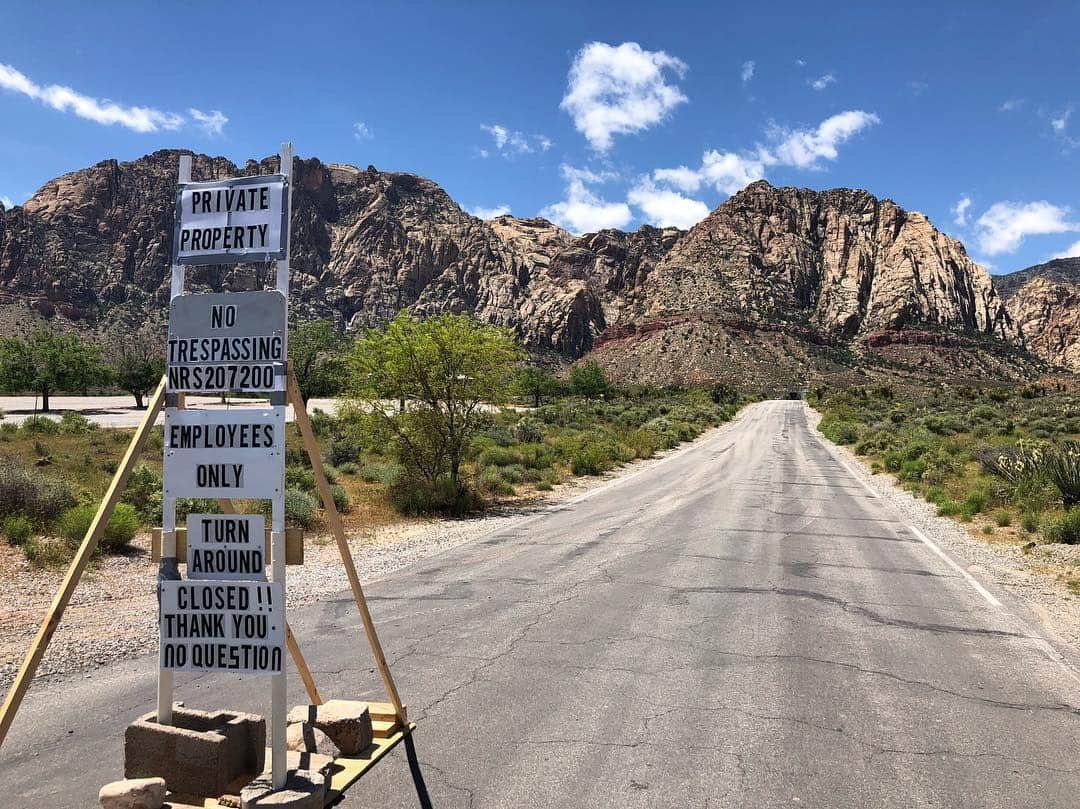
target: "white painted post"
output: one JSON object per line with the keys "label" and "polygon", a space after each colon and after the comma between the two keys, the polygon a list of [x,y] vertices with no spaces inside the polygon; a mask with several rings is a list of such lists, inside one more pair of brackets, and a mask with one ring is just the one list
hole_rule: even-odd
{"label": "white painted post", "polygon": [[[157,720],[159,724],[171,724],[173,719],[172,710],[174,683],[173,671],[159,668],[157,699]],[[175,519],[175,498],[163,496],[162,522],[161,559],[176,557]],[[185,267],[179,263],[173,263],[171,269],[171,289],[170,300],[183,294],[185,283]],[[179,159],[178,181],[182,184],[190,182],[192,175],[192,155],[181,155]],[[178,250],[178,245],[174,245],[173,252],[174,258]]]}
{"label": "white painted post", "polygon": [[[283,666],[282,672],[272,678],[271,744],[272,774],[272,785],[274,790],[284,789],[287,779],[286,721],[287,717],[287,686],[286,673]],[[282,143],[280,151],[280,172],[285,178],[287,183],[285,225],[286,251],[285,258],[276,262],[276,288],[287,300],[289,293],[289,277],[291,249],[291,214],[293,147],[291,143]],[[271,578],[273,582],[280,582],[283,599],[286,593],[284,486],[282,477],[281,490],[272,505],[271,546]],[[282,607],[282,619],[285,620],[285,603]],[[280,406],[283,412],[286,406],[284,400]],[[287,330],[285,336],[287,357]]]}

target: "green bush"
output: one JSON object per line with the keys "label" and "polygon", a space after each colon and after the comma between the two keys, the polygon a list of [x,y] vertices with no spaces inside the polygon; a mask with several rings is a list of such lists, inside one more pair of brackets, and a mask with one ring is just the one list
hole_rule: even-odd
{"label": "green bush", "polygon": [[477,465],[482,467],[495,466],[502,467],[521,463],[523,459],[521,455],[517,450],[496,445],[488,447],[480,452],[477,458]]}
{"label": "green bush", "polygon": [[306,528],[312,526],[315,522],[317,504],[314,498],[300,489],[287,487],[284,493],[284,508],[286,522]]}
{"label": "green bush", "polygon": [[24,544],[32,535],[32,526],[29,520],[25,516],[17,514],[12,514],[5,518],[0,528],[8,543],[14,546],[19,546]]}
{"label": "green bush", "polygon": [[48,537],[30,537],[22,547],[23,552],[28,561],[35,566],[52,568],[65,565],[73,558],[74,548],[64,540]]}
{"label": "green bush", "polygon": [[286,488],[292,488],[307,492],[313,492],[316,488],[314,471],[310,469],[297,466],[286,466],[284,478]]}
{"label": "green bush", "polygon": [[831,419],[826,416],[819,425],[820,433],[834,443],[842,445],[854,444],[859,438],[859,425],[853,422]]}
{"label": "green bush", "polygon": [[160,525],[162,514],[162,474],[155,469],[145,464],[140,464],[132,470],[127,484],[122,495],[122,501],[133,506],[143,524],[152,525]]}
{"label": "green bush", "polygon": [[481,509],[484,502],[473,488],[463,483],[456,486],[448,476],[442,476],[434,486],[424,480],[415,479],[401,473],[387,492],[388,499],[395,508],[402,513],[410,515],[444,514],[454,516],[460,516]]}
{"label": "green bush", "polygon": [[[114,553],[126,547],[134,537],[140,525],[139,517],[134,507],[126,503],[120,502],[115,505],[99,542],[99,549],[107,553]],[[98,509],[96,505],[86,504],[69,508],[62,514],[57,522],[58,533],[74,548],[81,544],[89,528]]]}
{"label": "green bush", "polygon": [[361,479],[368,483],[380,483],[388,487],[392,485],[400,475],[402,469],[399,464],[388,462],[374,462],[364,464],[359,471]]}
{"label": "green bush", "polygon": [[348,461],[338,466],[338,471],[343,474],[352,476],[353,475],[357,475],[360,471],[360,465],[354,461]]}
{"label": "green bush", "polygon": [[1021,518],[1021,525],[1023,529],[1029,533],[1033,533],[1037,531],[1040,524],[1040,518],[1038,514],[1033,512],[1025,512]]}
{"label": "green bush", "polygon": [[330,487],[331,494],[336,508],[339,513],[348,513],[352,508],[351,500],[346,490],[341,485],[333,484]]}
{"label": "green bush", "polygon": [[363,448],[359,440],[351,436],[334,437],[329,443],[323,459],[330,465],[337,467],[349,462],[356,462],[362,453]]}
{"label": "green bush", "polygon": [[1046,467],[1047,475],[1061,493],[1064,505],[1068,508],[1080,504],[1080,442],[1074,441],[1066,441],[1063,446],[1051,452]]}
{"label": "green bush", "polygon": [[50,524],[58,518],[63,511],[75,504],[76,498],[65,483],[26,469],[15,458],[0,456],[0,518],[19,513],[41,526]]}
{"label": "green bush", "polygon": [[636,458],[651,458],[664,444],[663,438],[645,427],[639,427],[627,433],[625,440],[627,444],[633,451]]}
{"label": "green bush", "polygon": [[58,422],[48,417],[42,416],[34,416],[24,420],[20,428],[23,433],[30,434],[49,434],[54,435],[60,433],[60,428]]}
{"label": "green bush", "polygon": [[513,432],[515,439],[521,443],[538,443],[542,441],[544,436],[543,424],[536,419],[529,416],[524,416],[515,424]]}
{"label": "green bush", "polygon": [[597,442],[589,442],[582,446],[571,455],[571,469],[574,475],[586,475],[595,476],[600,475],[609,470],[614,465],[610,447]]}
{"label": "green bush", "polygon": [[477,483],[482,490],[491,494],[510,495],[514,493],[514,489],[512,483],[503,476],[503,468],[496,466],[487,466],[482,469],[479,474],[477,479]]}
{"label": "green bush", "polygon": [[900,479],[907,482],[920,482],[926,470],[926,462],[921,458],[913,460],[906,460],[901,463],[899,474]]}
{"label": "green bush", "polygon": [[960,503],[949,498],[944,498],[938,502],[938,515],[943,516],[954,516],[960,514],[962,507]]}
{"label": "green bush", "polygon": [[76,435],[85,434],[94,431],[98,429],[98,425],[92,422],[80,414],[72,411],[66,411],[61,416],[58,426],[58,430],[61,434]]}
{"label": "green bush", "polygon": [[178,498],[176,502],[175,515],[176,523],[181,526],[186,520],[188,515],[192,513],[200,514],[204,513],[209,514],[216,514],[221,513],[220,505],[216,499],[204,498]]}
{"label": "green bush", "polygon": [[1002,527],[1007,527],[1011,525],[1012,517],[1009,511],[1002,509],[994,512],[994,520],[997,526]]}
{"label": "green bush", "polygon": [[1080,507],[1075,507],[1070,509],[1063,514],[1051,520],[1044,528],[1044,535],[1049,543],[1080,544]]}

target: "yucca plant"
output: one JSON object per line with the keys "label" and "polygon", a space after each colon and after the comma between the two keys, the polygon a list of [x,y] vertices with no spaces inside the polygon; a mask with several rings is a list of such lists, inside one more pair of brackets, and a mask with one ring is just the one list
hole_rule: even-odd
{"label": "yucca plant", "polygon": [[1061,447],[1055,449],[1049,456],[1046,466],[1047,475],[1060,491],[1066,508],[1080,504],[1080,442],[1070,440],[1063,443]]}

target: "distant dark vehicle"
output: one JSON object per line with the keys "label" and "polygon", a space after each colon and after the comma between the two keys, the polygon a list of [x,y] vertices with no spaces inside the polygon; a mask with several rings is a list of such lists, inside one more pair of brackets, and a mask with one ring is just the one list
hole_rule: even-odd
{"label": "distant dark vehicle", "polygon": [[801,391],[797,391],[789,390],[787,393],[785,398],[789,400],[798,400],[802,399],[802,395]]}

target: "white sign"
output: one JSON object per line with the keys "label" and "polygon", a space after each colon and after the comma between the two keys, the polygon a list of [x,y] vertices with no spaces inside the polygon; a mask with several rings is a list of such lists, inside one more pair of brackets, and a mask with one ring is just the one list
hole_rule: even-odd
{"label": "white sign", "polygon": [[166,409],[164,431],[163,488],[167,497],[253,498],[270,499],[284,495],[284,408],[252,408],[242,407],[228,410]]}
{"label": "white sign", "polygon": [[286,221],[286,180],[281,174],[255,177],[244,177],[210,182],[181,184],[178,189],[174,251],[177,264],[214,264],[279,260],[286,257],[288,230]]}
{"label": "white sign", "polygon": [[161,581],[159,585],[160,607],[160,669],[176,671],[228,671],[278,675],[282,670],[284,640],[283,597],[280,583],[237,582]]}
{"label": "white sign", "polygon": [[280,391],[284,389],[287,334],[287,304],[283,295],[275,290],[254,292],[194,294],[177,296],[170,301],[169,326],[166,360],[167,392],[239,391],[244,392]]}
{"label": "white sign", "polygon": [[187,518],[187,578],[191,580],[265,580],[265,530],[263,517],[258,515],[190,514]]}

